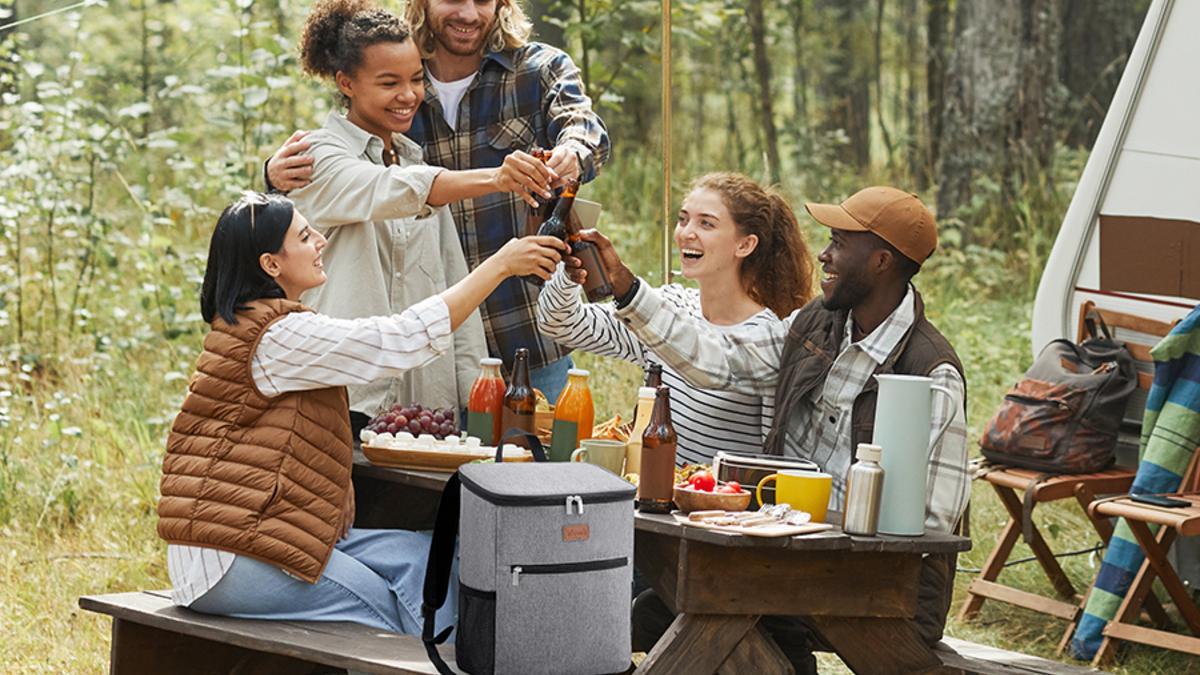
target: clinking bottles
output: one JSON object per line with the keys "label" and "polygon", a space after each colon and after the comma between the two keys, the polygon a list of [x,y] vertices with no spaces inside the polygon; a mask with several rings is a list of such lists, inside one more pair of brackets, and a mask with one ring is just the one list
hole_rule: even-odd
{"label": "clinking bottles", "polygon": [[588,370],[572,369],[568,371],[568,381],[555,406],[550,455],[550,461],[569,461],[573,451],[580,446],[580,441],[592,437],[594,420],[594,406],[591,392],[588,386]]}
{"label": "clinking bottles", "polygon": [[671,422],[669,399],[670,389],[661,385],[657,390],[652,416],[649,424],[643,433],[642,442],[641,470],[637,495],[638,508],[644,512],[657,513],[669,513],[672,507],[677,437]]}
{"label": "clinking bottles", "polygon": [[[502,410],[502,433],[506,433],[511,429],[515,428],[531,433],[535,433],[536,396],[530,382],[528,358],[529,353],[527,348],[519,348],[516,352],[511,381],[504,394]],[[530,444],[525,438],[511,440],[515,444],[527,448]]]}
{"label": "clinking bottles", "polygon": [[[547,219],[541,220],[545,207],[530,210],[526,223],[526,232],[531,231],[534,223],[540,222],[536,230],[536,235],[557,237],[570,245],[572,250],[572,255],[580,259],[587,274],[583,285],[588,301],[597,302],[613,296],[613,292],[611,282],[603,265],[597,247],[590,242],[579,238],[578,224],[570,216],[580,184],[578,180],[570,179],[565,184],[553,207],[553,211]],[[540,287],[544,282],[539,277],[531,276],[526,278]],[[535,149],[534,156],[544,161],[548,158],[548,153],[543,156],[537,152],[546,153]]]}
{"label": "clinking bottles", "polygon": [[483,358],[480,362],[481,371],[469,394],[467,418],[467,435],[481,439],[483,445],[492,446],[499,440],[502,430],[502,414],[506,390],[506,386],[500,372],[501,360],[494,358]]}

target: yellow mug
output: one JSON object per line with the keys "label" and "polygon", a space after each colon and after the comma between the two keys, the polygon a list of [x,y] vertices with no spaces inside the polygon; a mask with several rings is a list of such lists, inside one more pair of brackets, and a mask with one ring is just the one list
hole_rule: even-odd
{"label": "yellow mug", "polygon": [[832,475],[820,472],[796,470],[783,470],[769,475],[760,480],[757,486],[756,493],[759,503],[763,503],[762,498],[762,491],[765,485],[771,481],[775,481],[775,503],[788,503],[794,509],[808,512],[811,516],[812,522],[824,522],[831,494]]}

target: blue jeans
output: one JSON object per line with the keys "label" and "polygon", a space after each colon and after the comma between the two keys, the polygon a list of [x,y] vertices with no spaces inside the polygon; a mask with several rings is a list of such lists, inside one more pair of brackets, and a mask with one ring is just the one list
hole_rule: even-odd
{"label": "blue jeans", "polygon": [[542,391],[551,405],[555,404],[566,384],[568,371],[574,367],[573,361],[569,355],[539,368],[530,371],[531,386]]}
{"label": "blue jeans", "polygon": [[[317,583],[311,584],[292,577],[273,566],[245,556],[237,556],[232,566],[215,586],[192,603],[189,608],[204,613],[254,619],[329,621],[349,621],[399,633],[420,634],[422,626],[421,609],[425,568],[431,540],[430,532],[353,529],[338,543]],[[455,622],[458,604],[457,559],[446,602],[437,615],[437,632]]]}

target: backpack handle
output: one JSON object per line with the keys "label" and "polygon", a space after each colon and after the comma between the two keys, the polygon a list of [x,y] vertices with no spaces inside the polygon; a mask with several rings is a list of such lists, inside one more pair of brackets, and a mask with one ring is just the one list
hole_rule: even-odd
{"label": "backpack handle", "polygon": [[423,622],[421,638],[428,656],[440,675],[456,675],[438,652],[437,647],[448,639],[454,628],[452,625],[436,635],[436,613],[445,603],[449,585],[459,527],[461,485],[458,472],[454,472],[443,489],[437,512],[425,573],[421,610]]}
{"label": "backpack handle", "polygon": [[[1113,341],[1112,333],[1100,313],[1091,307],[1085,315],[1084,324],[1087,334],[1085,339],[1089,338],[1093,339],[1098,338],[1102,335],[1106,340]],[[1096,332],[1098,326],[1100,331]]]}
{"label": "backpack handle", "polygon": [[505,441],[516,438],[525,439],[529,444],[529,449],[533,456],[535,462],[545,462],[549,460],[539,438],[535,434],[513,426],[503,433],[499,442],[496,448],[495,463],[503,463],[503,448]]}

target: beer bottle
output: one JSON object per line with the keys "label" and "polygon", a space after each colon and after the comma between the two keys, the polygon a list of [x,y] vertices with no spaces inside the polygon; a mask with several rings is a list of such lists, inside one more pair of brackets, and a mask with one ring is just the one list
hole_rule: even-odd
{"label": "beer bottle", "polygon": [[[536,395],[531,385],[528,360],[529,353],[527,348],[519,348],[516,352],[511,380],[504,394],[503,407],[501,413],[503,434],[514,428],[535,434]],[[524,437],[510,442],[528,448],[531,444]],[[497,445],[501,440],[497,439]]]}
{"label": "beer bottle", "polygon": [[[572,235],[572,229],[570,223],[570,212],[573,206],[579,182],[575,180],[569,180],[564,186],[560,195],[549,218],[542,222],[536,233],[539,236],[554,236],[567,243]],[[530,275],[525,278],[538,286],[543,286],[544,282],[539,276]]]}
{"label": "beer bottle", "polygon": [[643,386],[657,388],[662,385],[662,365],[651,361],[645,370],[645,378]]}
{"label": "beer bottle", "polygon": [[[534,195],[535,200],[539,200],[539,207],[528,207],[527,215],[525,223],[524,236],[529,236],[537,233],[541,225],[554,210],[557,198],[551,197],[544,202],[540,202],[541,197]],[[533,157],[545,163],[550,159],[550,151],[536,146],[529,152]]]}
{"label": "beer bottle", "polygon": [[641,511],[651,513],[669,513],[672,507],[677,440],[676,433],[671,423],[668,386],[659,386],[656,392],[656,397],[651,419],[642,436],[641,472],[637,493],[637,505]]}

